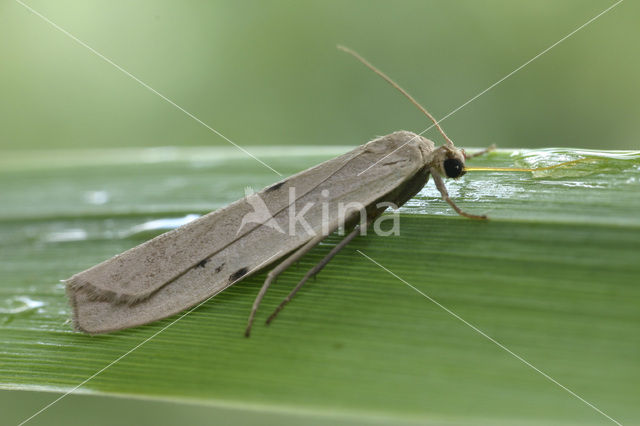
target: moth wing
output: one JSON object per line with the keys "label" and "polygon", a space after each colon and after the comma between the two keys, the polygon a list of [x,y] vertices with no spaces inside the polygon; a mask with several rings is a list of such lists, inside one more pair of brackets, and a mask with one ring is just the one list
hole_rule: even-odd
{"label": "moth wing", "polygon": [[[74,323],[78,329],[91,333],[102,333],[136,326],[170,316],[209,298],[268,263],[275,261],[310,240],[314,234],[298,229],[282,233],[278,228],[287,230],[291,222],[288,189],[296,188],[295,211],[302,211],[306,205],[313,205],[304,214],[314,233],[322,233],[323,213],[322,202],[329,205],[330,216],[328,220],[333,223],[339,220],[339,205],[355,202],[366,206],[392,191],[418,171],[423,164],[424,139],[408,132],[397,132],[363,145],[346,154],[299,173],[284,181],[269,187],[257,194],[264,201],[277,225],[267,226],[266,221],[238,235],[243,215],[253,212],[247,199],[238,201],[225,208],[209,214],[189,224],[160,236],[72,277],[69,281],[67,291],[74,310]],[[357,175],[373,163],[379,163],[366,172],[368,176]],[[325,188],[330,196],[322,195]]]}

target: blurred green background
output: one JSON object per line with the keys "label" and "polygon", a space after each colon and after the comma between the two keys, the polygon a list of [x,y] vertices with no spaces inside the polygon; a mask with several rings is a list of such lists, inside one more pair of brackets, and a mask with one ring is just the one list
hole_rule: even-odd
{"label": "blurred green background", "polygon": [[[374,136],[400,129],[420,131],[429,125],[425,117],[375,75],[334,46],[344,44],[360,52],[404,86],[437,117],[444,116],[615,2],[606,0],[542,1],[320,1],[55,1],[30,0],[27,4],[240,145],[358,145]],[[0,3],[0,149],[155,146],[224,145],[228,143],[13,1]],[[541,147],[562,146],[601,149],[639,149],[635,119],[640,115],[640,51],[636,48],[640,34],[638,2],[624,2],[445,121],[444,127],[459,146]]]}
{"label": "blurred green background", "polygon": [[[400,129],[419,131],[431,125],[416,109],[367,69],[334,47],[339,43],[352,47],[389,74],[438,117],[446,115],[611,5],[612,1],[590,0],[518,2],[508,1],[207,1],[57,1],[29,0],[29,5],[230,139],[249,150],[256,145],[358,145],[376,136]],[[66,156],[69,149],[162,146],[229,146],[227,142],[13,1],[0,2],[0,151],[47,150],[48,158]],[[561,146],[600,149],[640,149],[636,126],[640,110],[639,4],[626,1],[446,120],[443,125],[458,146],[542,147]],[[230,425],[225,409],[80,396],[72,396],[41,421],[71,424],[111,420],[109,414],[115,412],[139,424],[212,421]],[[54,394],[0,392],[0,411],[13,410],[27,415],[54,399]],[[232,414],[235,423],[297,424],[301,419],[261,413]],[[438,138],[432,130],[426,136]]]}

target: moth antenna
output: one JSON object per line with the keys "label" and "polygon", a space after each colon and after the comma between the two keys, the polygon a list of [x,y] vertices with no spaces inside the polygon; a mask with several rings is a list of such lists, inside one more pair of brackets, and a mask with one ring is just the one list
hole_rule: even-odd
{"label": "moth antenna", "polygon": [[436,119],[404,89],[400,86],[388,76],[365,59],[356,52],[342,45],[338,45],[337,48],[351,55],[367,67],[386,81],[403,95],[415,106],[429,118],[433,123],[445,140],[447,145],[453,149],[454,144],[441,127]]}

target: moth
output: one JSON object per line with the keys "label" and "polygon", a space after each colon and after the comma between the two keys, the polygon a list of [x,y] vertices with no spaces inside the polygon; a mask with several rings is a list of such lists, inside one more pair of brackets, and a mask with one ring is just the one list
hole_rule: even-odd
{"label": "moth", "polygon": [[[111,332],[141,325],[171,316],[204,301],[269,264],[285,259],[270,271],[253,304],[245,334],[249,336],[260,302],[274,279],[329,235],[340,228],[346,230],[344,239],[331,250],[321,262],[309,271],[267,321],[269,323],[309,278],[317,273],[349,242],[390,206],[401,206],[421,190],[431,177],[443,198],[458,214],[473,219],[487,219],[482,215],[474,215],[463,211],[449,198],[443,177],[457,179],[465,173],[466,152],[455,147],[435,119],[402,88],[356,53],[344,47],[339,47],[359,60],[396,88],[430,118],[445,139],[445,144],[436,148],[432,141],[410,131],[399,131],[377,138],[342,155],[296,174],[178,228],[163,234],[73,276],[66,281],[66,290],[73,312],[73,323],[77,330],[93,334]],[[305,229],[296,228],[283,233],[300,211],[304,211]],[[343,208],[355,204],[361,208]]]}

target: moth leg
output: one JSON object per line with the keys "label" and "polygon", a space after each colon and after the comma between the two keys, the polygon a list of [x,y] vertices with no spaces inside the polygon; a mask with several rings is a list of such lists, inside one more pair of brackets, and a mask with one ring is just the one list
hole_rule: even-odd
{"label": "moth leg", "polygon": [[259,306],[270,285],[277,276],[297,261],[326,237],[325,235],[320,234],[312,239],[269,272],[253,304],[245,334],[246,338],[250,336],[251,329]]}
{"label": "moth leg", "polygon": [[443,180],[436,170],[431,169],[430,172],[433,177],[436,187],[441,194],[443,199],[460,215],[468,218],[475,219],[487,219],[487,215],[475,215],[467,213],[458,207],[450,198]]}
{"label": "moth leg", "polygon": [[275,310],[267,320],[266,323],[269,324],[285,306],[286,304],[290,302],[295,295],[310,278],[313,277],[325,267],[338,252],[342,249],[352,240],[357,236],[360,231],[360,225],[359,225],[350,233],[325,256],[322,260],[306,273],[302,279],[290,293]]}
{"label": "moth leg", "polygon": [[487,154],[488,153],[496,149],[496,146],[497,145],[493,144],[488,147],[480,151],[470,155],[468,155],[464,153],[465,160]]}

